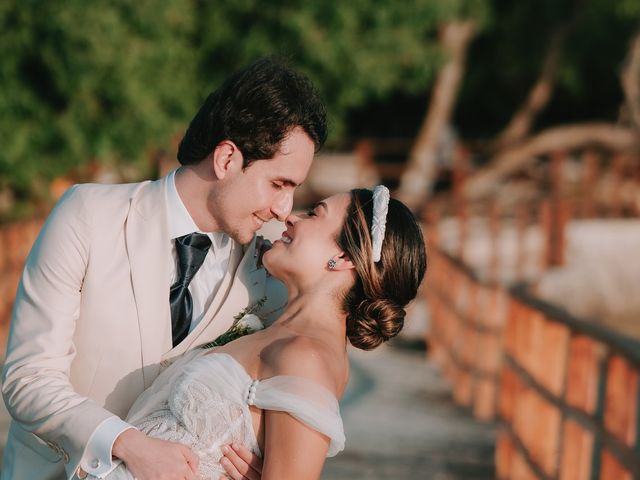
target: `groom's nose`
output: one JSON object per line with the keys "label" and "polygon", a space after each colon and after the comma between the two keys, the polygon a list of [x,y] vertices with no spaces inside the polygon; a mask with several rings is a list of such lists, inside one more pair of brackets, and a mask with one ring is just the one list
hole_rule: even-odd
{"label": "groom's nose", "polygon": [[293,188],[289,189],[284,189],[278,196],[271,209],[273,214],[279,221],[284,222],[287,217],[291,212],[293,203],[293,199],[294,189]]}

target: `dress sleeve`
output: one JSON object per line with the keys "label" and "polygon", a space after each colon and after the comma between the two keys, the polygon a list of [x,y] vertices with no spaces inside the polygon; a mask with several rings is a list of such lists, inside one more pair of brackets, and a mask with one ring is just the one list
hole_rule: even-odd
{"label": "dress sleeve", "polygon": [[253,404],[259,408],[266,410],[284,411],[305,424],[330,438],[330,444],[327,456],[332,457],[344,449],[345,441],[344,429],[337,399],[331,392],[321,385],[311,380],[302,377],[292,376],[279,376],[261,381],[256,387],[255,398],[251,399]]}

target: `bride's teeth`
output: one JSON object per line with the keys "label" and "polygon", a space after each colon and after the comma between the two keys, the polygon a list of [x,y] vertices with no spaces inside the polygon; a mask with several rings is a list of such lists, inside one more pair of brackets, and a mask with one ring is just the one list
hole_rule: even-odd
{"label": "bride's teeth", "polygon": [[287,244],[291,243],[291,239],[287,237],[283,236],[281,239],[282,242]]}

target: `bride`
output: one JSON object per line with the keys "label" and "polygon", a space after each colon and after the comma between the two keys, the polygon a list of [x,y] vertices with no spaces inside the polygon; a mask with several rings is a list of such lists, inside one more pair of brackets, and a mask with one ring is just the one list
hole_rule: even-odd
{"label": "bride", "polygon": [[[126,419],[147,435],[184,444],[198,456],[197,479],[217,479],[224,475],[222,447],[231,443],[241,444],[263,459],[262,479],[315,479],[320,477],[325,457],[334,455],[343,449],[345,439],[337,400],[344,392],[348,377],[347,338],[354,347],[370,350],[398,334],[403,325],[406,304],[415,297],[426,268],[426,257],[422,235],[410,211],[399,201],[390,198],[386,187],[378,186],[373,190],[359,189],[329,197],[304,215],[289,215],[283,235],[264,256],[263,263],[270,273],[284,282],[288,289],[288,307],[278,320],[268,328],[213,349],[197,349],[184,355],[162,373],[134,404]],[[134,479],[124,464],[120,464],[107,478],[111,480]]]}

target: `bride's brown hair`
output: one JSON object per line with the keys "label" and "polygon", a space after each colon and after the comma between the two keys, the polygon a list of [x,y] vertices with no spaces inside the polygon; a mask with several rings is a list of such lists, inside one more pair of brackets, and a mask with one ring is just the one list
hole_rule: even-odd
{"label": "bride's brown hair", "polygon": [[347,336],[352,345],[363,350],[370,350],[397,335],[404,325],[405,307],[416,295],[426,269],[426,252],[422,233],[411,212],[403,203],[395,199],[390,199],[386,225],[386,233],[383,241],[380,261],[374,263],[372,257],[371,225],[373,216],[372,190],[355,189],[350,192],[351,200],[342,230],[338,237],[338,244],[355,266],[355,283],[345,295],[343,303],[343,308],[347,316]]}

